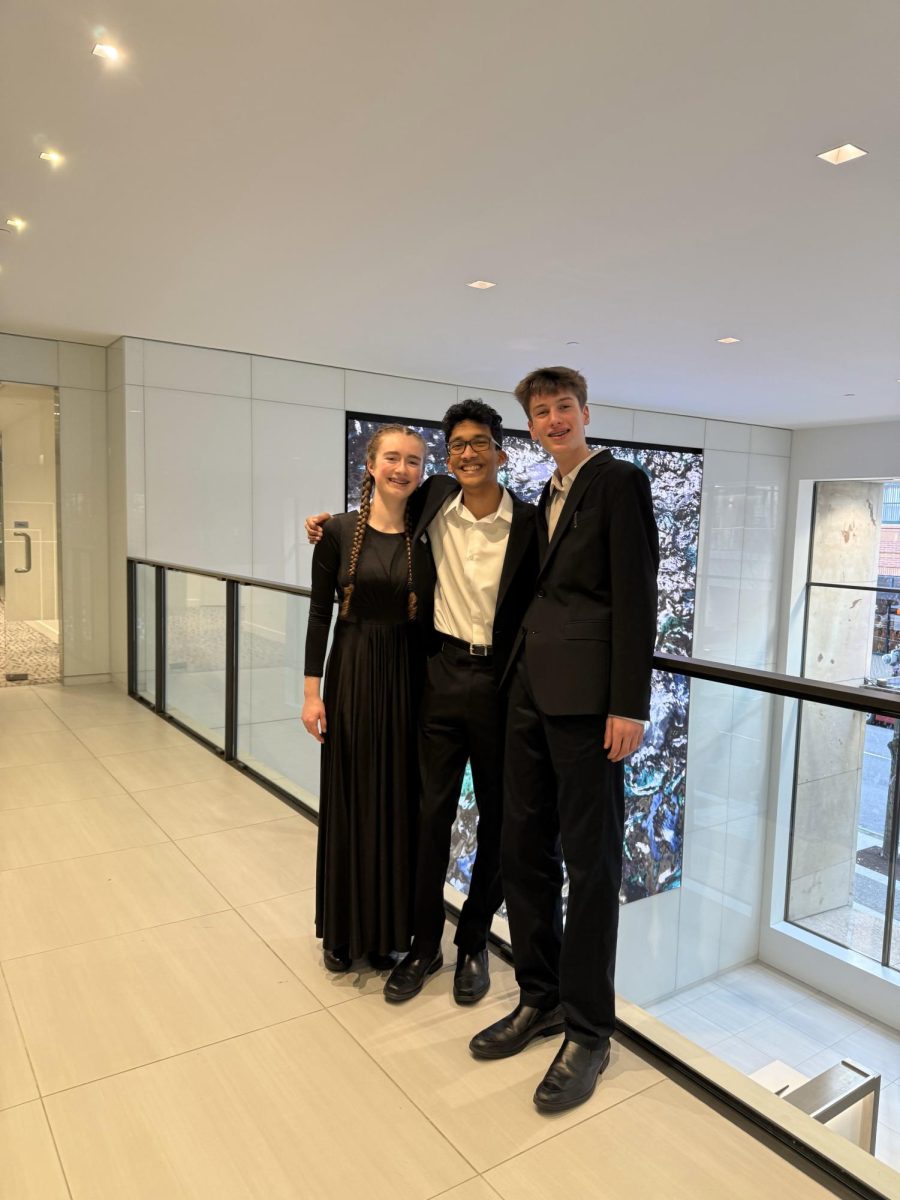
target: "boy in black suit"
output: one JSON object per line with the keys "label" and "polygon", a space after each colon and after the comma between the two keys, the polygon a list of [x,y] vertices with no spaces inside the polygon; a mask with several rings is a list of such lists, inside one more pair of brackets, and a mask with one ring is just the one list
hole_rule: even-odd
{"label": "boy in black suit", "polygon": [[[503,878],[520,1001],[514,1012],[472,1038],[470,1049],[477,1058],[500,1058],[515,1054],[535,1039],[565,1031],[564,1043],[535,1093],[534,1102],[542,1112],[562,1111],[588,1100],[608,1062],[614,1024],[614,977],[624,818],[624,759],[639,747],[649,712],[650,679],[656,632],[658,541],[648,478],[638,467],[615,459],[608,450],[590,452],[584,433],[589,420],[586,380],[577,371],[558,366],[533,372],[516,387],[532,435],[553,457],[558,467],[542,493],[537,522],[540,563],[536,590],[517,638],[507,673],[510,682],[504,778]],[[563,857],[569,874],[567,918],[563,932],[561,898]]]}

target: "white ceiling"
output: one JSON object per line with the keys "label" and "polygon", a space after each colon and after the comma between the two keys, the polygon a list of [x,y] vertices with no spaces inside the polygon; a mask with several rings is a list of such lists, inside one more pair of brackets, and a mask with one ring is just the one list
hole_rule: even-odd
{"label": "white ceiling", "polygon": [[[0,216],[23,215],[31,224],[24,235],[0,234],[0,329],[104,343],[121,333],[504,389],[538,364],[566,362],[587,372],[593,398],[607,403],[787,425],[900,418],[900,123],[897,119],[900,6],[893,0],[255,0],[94,0],[86,18],[71,0],[5,0],[0,73]],[[101,25],[129,54],[115,69],[88,53]],[[848,140],[869,150],[868,157],[834,168],[815,155]],[[68,156],[55,173],[37,157],[48,142]],[[465,287],[476,278],[498,281],[489,292]]]}

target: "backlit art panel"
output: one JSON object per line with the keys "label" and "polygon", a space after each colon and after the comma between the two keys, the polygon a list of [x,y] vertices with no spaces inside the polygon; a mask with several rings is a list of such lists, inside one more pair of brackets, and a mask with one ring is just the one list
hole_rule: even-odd
{"label": "backlit art panel", "polygon": [[[626,809],[622,903],[641,899],[681,885],[689,691],[686,679],[655,672],[651,692],[651,724],[640,749],[626,764]],[[644,470],[650,478],[660,538],[659,609],[657,650],[690,655],[692,641],[703,456],[700,450],[617,444],[592,440],[591,445],[607,445],[616,457],[626,459]],[[441,429],[436,423],[349,413],[347,417],[347,508],[356,508],[363,474],[365,446],[377,427],[395,420],[422,432],[428,447],[426,475],[446,471],[446,454]],[[523,431],[505,431],[503,447],[509,458],[500,480],[522,499],[536,504],[554,465],[548,455]],[[467,770],[453,836],[448,882],[463,894],[467,891],[476,841],[477,814],[471,776]]]}

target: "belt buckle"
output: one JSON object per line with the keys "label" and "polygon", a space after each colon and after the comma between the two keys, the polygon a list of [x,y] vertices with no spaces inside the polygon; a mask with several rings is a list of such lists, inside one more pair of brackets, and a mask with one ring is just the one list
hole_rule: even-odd
{"label": "belt buckle", "polygon": [[478,644],[470,643],[468,653],[469,651],[470,656],[481,657],[487,657],[490,652],[489,647],[483,644]]}

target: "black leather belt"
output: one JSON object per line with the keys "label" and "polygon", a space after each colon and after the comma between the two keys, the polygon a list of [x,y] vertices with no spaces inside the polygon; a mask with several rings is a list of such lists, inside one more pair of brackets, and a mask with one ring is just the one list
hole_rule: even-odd
{"label": "black leather belt", "polygon": [[465,651],[471,656],[483,659],[488,659],[492,658],[492,646],[488,645],[470,643],[458,638],[441,633],[439,635],[442,645],[450,645]]}

